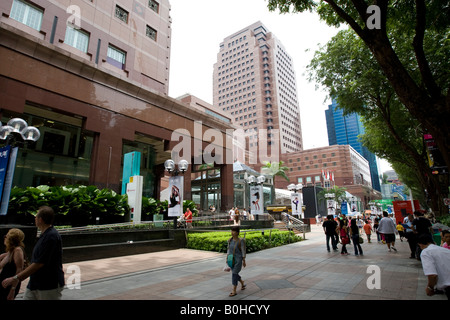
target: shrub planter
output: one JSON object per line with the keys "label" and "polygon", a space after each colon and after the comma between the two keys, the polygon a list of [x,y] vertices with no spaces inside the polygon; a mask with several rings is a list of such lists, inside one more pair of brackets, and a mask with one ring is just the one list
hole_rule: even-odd
{"label": "shrub planter", "polygon": [[184,230],[165,229],[157,230],[141,230],[128,230],[98,231],[61,233],[63,245],[63,263],[90,260],[146,253],[173,249],[186,248],[186,240]]}

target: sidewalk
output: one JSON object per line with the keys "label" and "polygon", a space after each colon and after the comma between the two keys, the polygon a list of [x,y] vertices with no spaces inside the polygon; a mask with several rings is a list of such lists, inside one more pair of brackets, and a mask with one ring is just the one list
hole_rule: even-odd
{"label": "sidewalk", "polygon": [[[306,234],[307,240],[292,244],[248,254],[247,259],[247,267],[242,270],[241,275],[246,284],[246,290],[238,290],[237,296],[229,297],[231,286],[231,274],[222,270],[225,264],[225,254],[186,249],[182,249],[123,257],[79,262],[64,266],[66,274],[66,285],[73,283],[70,279],[72,274],[67,271],[67,267],[79,266],[81,273],[80,289],[64,289],[63,300],[231,300],[398,300],[447,300],[445,295],[425,296],[426,278],[423,274],[421,263],[414,259],[409,259],[409,248],[407,242],[396,241],[397,253],[388,251],[386,246],[376,242],[362,244],[364,256],[358,257],[353,255],[353,245],[348,245],[348,252],[352,255],[343,256],[338,252],[327,252],[325,245],[325,237],[321,227],[312,224],[311,232]],[[368,266],[379,266],[381,289],[368,289],[367,282],[374,272],[368,272]]]}

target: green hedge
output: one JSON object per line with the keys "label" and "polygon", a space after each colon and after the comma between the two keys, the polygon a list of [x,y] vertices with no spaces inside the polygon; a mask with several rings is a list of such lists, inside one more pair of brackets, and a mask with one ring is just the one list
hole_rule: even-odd
{"label": "green hedge", "polygon": [[[303,240],[298,236],[291,232],[274,229],[272,230],[265,230],[264,234],[260,231],[242,231],[241,229],[240,237],[243,238],[245,233],[247,252],[248,253],[254,252],[272,247],[283,245]],[[219,252],[227,252],[227,243],[231,236],[231,232],[206,232],[204,233],[188,233],[188,238],[187,247],[191,249]]]}
{"label": "green hedge", "polygon": [[[14,187],[11,191],[8,212],[9,217],[25,218],[19,221],[27,224],[35,222],[33,216],[41,206],[47,205],[53,208],[56,216],[55,225],[64,225],[79,226],[96,223],[96,217],[100,218],[100,224],[123,222],[124,218],[130,211],[127,195],[122,195],[117,193],[110,189],[100,189],[95,186],[53,186],[41,185],[36,187],[25,187],[27,188]],[[168,201],[161,201],[151,198],[143,197],[142,202],[142,217],[164,212],[167,211]],[[193,216],[198,216],[198,211],[194,202],[189,200],[183,200],[183,213],[189,207],[193,213]]]}
{"label": "green hedge", "polygon": [[60,217],[67,217],[66,221],[70,220],[76,224],[87,222],[93,218],[98,217],[105,219],[113,217],[122,217],[129,212],[127,196],[118,194],[112,190],[108,189],[100,189],[95,186],[52,186],[43,185],[36,187],[30,187],[24,188],[14,187],[11,191],[8,211],[8,215],[34,215],[37,211],[39,207],[46,205],[52,207],[56,213],[57,220],[61,221]]}
{"label": "green hedge", "polygon": [[445,225],[450,227],[450,215],[444,215],[446,216],[437,217],[436,220],[441,223]]}

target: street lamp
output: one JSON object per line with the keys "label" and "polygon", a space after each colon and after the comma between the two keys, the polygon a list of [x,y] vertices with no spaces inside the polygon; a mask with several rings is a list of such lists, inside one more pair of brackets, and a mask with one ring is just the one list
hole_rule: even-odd
{"label": "street lamp", "polygon": [[0,139],[6,141],[6,146],[0,149],[1,158],[0,165],[1,178],[0,189],[1,187],[0,198],[1,207],[0,215],[6,215],[7,213],[12,182],[14,174],[16,161],[18,152],[18,147],[14,146],[16,141],[20,141],[21,140],[26,142],[31,141],[36,142],[40,137],[40,132],[36,127],[28,126],[27,122],[20,118],[13,118],[5,125],[0,124]]}
{"label": "street lamp", "polygon": [[261,175],[256,178],[257,182],[257,184],[262,184],[264,183],[266,178],[265,177],[264,175]]}
{"label": "street lamp", "polygon": [[169,173],[173,173],[176,177],[180,172],[183,174],[187,171],[188,167],[189,164],[187,160],[180,160],[178,164],[178,169],[176,169],[175,164],[175,162],[171,159],[169,159],[164,162],[164,164],[165,170],[169,172]]}
{"label": "street lamp", "polygon": [[40,137],[40,131],[36,127],[32,126],[28,126],[27,122],[20,118],[14,118],[8,121],[7,125],[1,125],[0,131],[0,139],[5,140],[9,146],[11,140],[16,140],[18,137],[24,141],[31,141],[36,142]]}
{"label": "street lamp", "polygon": [[245,181],[251,185],[263,184],[265,182],[266,178],[264,175],[259,175],[261,176],[256,177],[252,175],[250,175]]}
{"label": "street lamp", "polygon": [[298,185],[292,184],[291,184],[287,186],[288,190],[295,192],[301,191],[303,187],[303,185],[301,184],[296,184]]}

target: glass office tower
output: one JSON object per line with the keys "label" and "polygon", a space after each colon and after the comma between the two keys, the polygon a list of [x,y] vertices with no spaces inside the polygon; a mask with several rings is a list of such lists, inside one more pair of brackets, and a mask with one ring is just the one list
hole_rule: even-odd
{"label": "glass office tower", "polygon": [[354,113],[344,116],[342,109],[338,108],[337,102],[333,98],[332,103],[326,111],[325,110],[328,134],[329,145],[349,145],[351,146],[366,159],[369,161],[369,164],[372,182],[372,188],[381,192],[380,182],[377,164],[375,155],[364,146],[359,139],[360,135],[364,134],[365,130],[358,114]]}

